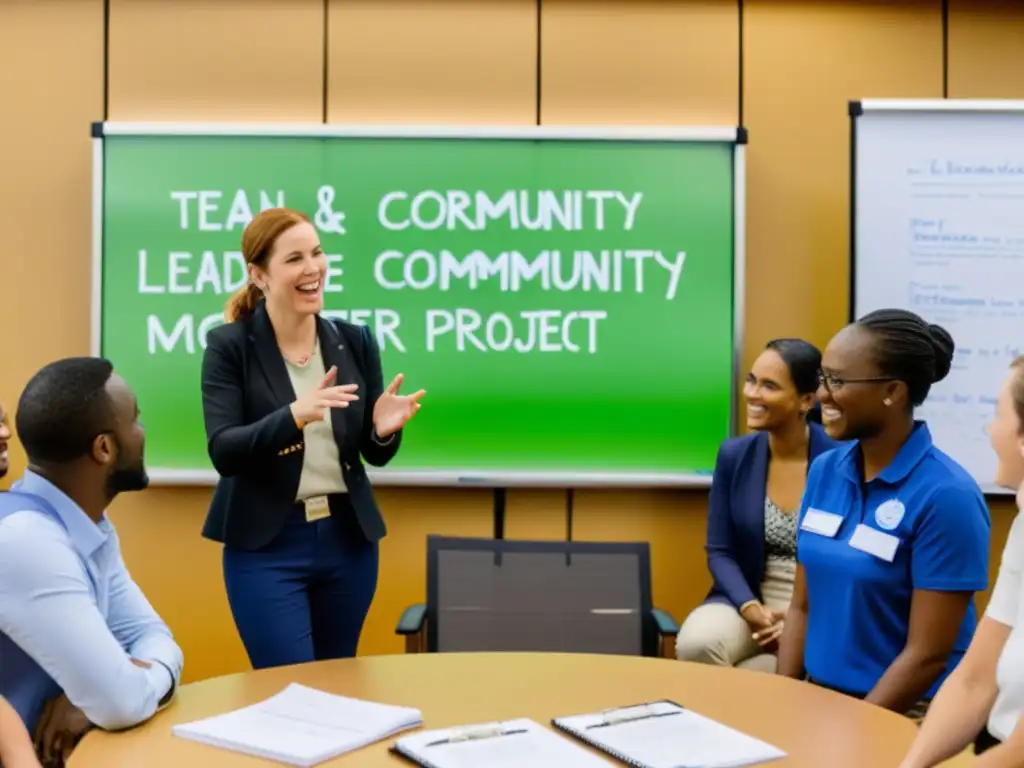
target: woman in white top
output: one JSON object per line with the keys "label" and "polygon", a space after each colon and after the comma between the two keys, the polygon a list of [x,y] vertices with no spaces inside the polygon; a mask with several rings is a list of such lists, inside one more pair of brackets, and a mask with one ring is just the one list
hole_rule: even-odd
{"label": "woman in white top", "polygon": [[[1014,521],[1003,554],[999,575],[986,612],[962,661],[946,680],[934,699],[916,740],[900,768],[930,768],[959,753],[974,740],[977,759],[971,764],[976,768],[1016,768],[1024,765],[1024,651],[1024,516],[1019,513]],[[990,440],[999,460],[997,482],[1006,487],[1017,488],[1017,506],[1024,510],[1024,356],[1014,361],[999,396],[994,422],[989,427]]]}

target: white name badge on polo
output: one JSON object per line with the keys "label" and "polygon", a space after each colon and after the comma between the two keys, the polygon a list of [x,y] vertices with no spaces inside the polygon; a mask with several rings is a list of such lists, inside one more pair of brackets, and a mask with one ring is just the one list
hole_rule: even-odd
{"label": "white name badge on polo", "polygon": [[330,513],[329,504],[327,496],[316,496],[304,499],[305,511],[305,515],[307,522],[312,522],[329,517]]}
{"label": "white name badge on polo", "polygon": [[901,542],[898,537],[878,530],[862,523],[857,526],[849,542],[850,546],[891,563],[894,559],[898,548]]}
{"label": "white name badge on polo", "polygon": [[802,529],[830,538],[834,537],[838,531],[843,519],[841,515],[822,511],[814,508],[808,508],[801,524]]}

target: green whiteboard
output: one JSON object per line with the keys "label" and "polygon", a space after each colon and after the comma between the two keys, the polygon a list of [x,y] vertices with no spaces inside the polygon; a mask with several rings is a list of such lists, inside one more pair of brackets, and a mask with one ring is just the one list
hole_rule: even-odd
{"label": "green whiteboard", "polygon": [[425,406],[407,430],[399,456],[386,468],[369,472],[376,483],[412,485],[551,486],[709,486],[718,444],[732,433],[743,274],[744,132],[737,129],[649,129],[457,128],[99,123],[94,126],[93,352],[109,358],[137,393],[147,433],[147,461],[154,484],[209,484],[217,480],[207,455],[201,406],[200,371],[206,333],[222,321],[224,302],[246,279],[239,238],[250,217],[263,208],[286,204],[313,217],[330,263],[324,312],[371,326],[381,347],[385,380],[402,371],[410,388],[426,388]]}

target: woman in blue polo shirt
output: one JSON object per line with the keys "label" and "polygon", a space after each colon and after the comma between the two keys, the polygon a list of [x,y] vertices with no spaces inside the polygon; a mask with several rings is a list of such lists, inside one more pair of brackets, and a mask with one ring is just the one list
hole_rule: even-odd
{"label": "woman in blue polo shirt", "polygon": [[907,311],[890,309],[871,312],[833,337],[823,356],[819,396],[825,428],[831,438],[851,442],[818,458],[810,469],[800,512],[797,577],[779,652],[779,674],[799,677],[907,715],[919,717],[940,685],[966,652],[977,622],[973,594],[987,586],[990,518],[982,493],[967,471],[933,445],[927,424],[913,419],[913,409],[924,402],[932,384],[942,380],[950,370],[955,345],[948,332]]}

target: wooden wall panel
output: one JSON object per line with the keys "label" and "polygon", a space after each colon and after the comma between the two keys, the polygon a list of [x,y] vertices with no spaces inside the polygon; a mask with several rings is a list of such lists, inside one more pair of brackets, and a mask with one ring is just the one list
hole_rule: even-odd
{"label": "wooden wall panel", "polygon": [[849,240],[849,127],[848,100],[871,97],[941,97],[943,64],[941,0],[871,1],[832,3],[749,0],[744,4],[745,122],[749,128],[745,365],[749,365],[770,338],[786,335],[804,336],[821,346],[848,320]]}
{"label": "wooden wall panel", "polygon": [[328,122],[387,123],[453,123],[532,124],[536,121],[537,0],[430,0],[329,0]]}
{"label": "wooden wall panel", "polygon": [[[660,2],[652,0],[545,0],[541,5],[541,117],[544,124],[736,124],[738,117],[738,80],[739,20],[736,2]],[[709,583],[703,556],[706,492],[675,492],[645,489],[577,491],[573,521],[574,541],[649,540],[653,549],[652,572],[656,600],[679,619],[702,599]]]}
{"label": "wooden wall panel", "polygon": [[[3,119],[0,124],[0,229],[4,234],[0,257],[0,395],[12,419],[22,387],[40,366],[60,357],[89,353],[91,249],[91,147],[89,125],[103,114],[103,0],[5,0],[0,6],[0,71]],[[7,482],[22,473],[26,459],[16,439],[10,443],[11,467]]]}
{"label": "wooden wall panel", "polygon": [[1018,0],[949,0],[948,72],[948,94],[950,98],[1024,98],[1024,5]]}
{"label": "wooden wall panel", "polygon": [[241,4],[234,0],[204,0],[195,3],[176,0],[110,0],[109,53],[109,120],[184,121],[323,121],[323,0],[263,0]]}
{"label": "wooden wall panel", "polygon": [[739,30],[738,3],[733,0],[705,0],[688,2],[657,0],[545,0],[541,4],[541,121],[545,124],[638,124],[735,125],[738,119],[739,61]]}
{"label": "wooden wall panel", "polygon": [[536,489],[523,488],[510,490],[507,495],[505,538],[510,539],[541,540],[565,540],[567,536],[567,491],[563,489],[540,488]]}

